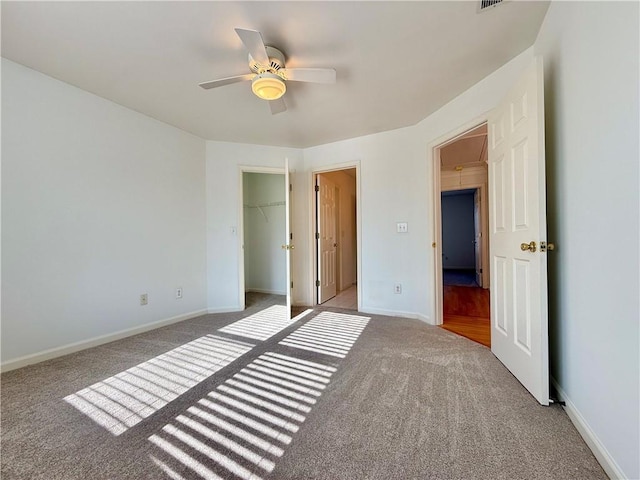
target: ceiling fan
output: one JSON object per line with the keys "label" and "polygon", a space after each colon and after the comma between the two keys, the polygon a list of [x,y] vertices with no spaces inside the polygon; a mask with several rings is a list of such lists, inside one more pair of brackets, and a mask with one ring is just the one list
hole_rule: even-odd
{"label": "ceiling fan", "polygon": [[235,30],[249,53],[249,67],[252,73],[219,79],[200,83],[199,86],[205,89],[209,89],[239,82],[251,80],[253,93],[260,98],[268,100],[272,114],[280,113],[286,110],[286,106],[282,97],[286,91],[286,81],[294,81],[320,83],[336,83],[336,73],[335,69],[315,68],[286,68],[284,53],[272,46],[265,46],[260,31],[236,28]]}

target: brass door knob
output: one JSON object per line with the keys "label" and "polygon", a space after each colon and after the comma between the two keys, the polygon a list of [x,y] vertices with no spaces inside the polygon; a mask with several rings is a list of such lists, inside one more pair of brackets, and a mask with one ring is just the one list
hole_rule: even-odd
{"label": "brass door knob", "polygon": [[530,243],[522,243],[520,246],[520,247],[522,251],[529,251],[533,253],[534,252],[537,250],[536,243],[535,241],[531,241]]}

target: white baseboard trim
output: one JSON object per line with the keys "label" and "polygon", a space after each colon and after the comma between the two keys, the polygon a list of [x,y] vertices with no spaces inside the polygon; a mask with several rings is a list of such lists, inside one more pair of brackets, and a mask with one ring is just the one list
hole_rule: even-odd
{"label": "white baseboard trim", "polygon": [[231,313],[243,311],[244,309],[236,305],[237,306],[231,306],[215,308],[211,308],[207,309],[206,313],[212,314],[219,313]]}
{"label": "white baseboard trim", "polygon": [[272,290],[268,289],[252,288],[247,288],[246,291],[249,292],[262,293],[266,294],[281,295],[286,295],[286,291]]}
{"label": "white baseboard trim", "polygon": [[406,318],[424,320],[429,318],[420,314],[413,312],[390,310],[377,308],[363,307],[359,309],[359,313],[366,313],[371,314]]}
{"label": "white baseboard trim", "polygon": [[5,372],[13,370],[37,363],[66,355],[128,337],[152,330],[175,323],[206,314],[207,310],[203,309],[149,323],[139,326],[95,337],[85,340],[50,349],[20,357],[4,362],[0,365],[0,371]]}
{"label": "white baseboard trim", "polygon": [[627,478],[617,463],[600,440],[571,400],[553,377],[550,377],[551,382],[558,394],[560,400],[565,402],[564,409],[570,419],[608,476],[612,479],[625,479]]}

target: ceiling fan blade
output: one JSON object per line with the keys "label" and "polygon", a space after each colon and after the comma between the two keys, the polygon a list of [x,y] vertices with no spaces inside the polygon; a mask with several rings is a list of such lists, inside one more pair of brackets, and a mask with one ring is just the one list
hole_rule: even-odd
{"label": "ceiling fan blade", "polygon": [[257,62],[262,65],[269,65],[270,63],[262,37],[259,31],[236,28],[235,30],[251,56]]}
{"label": "ceiling fan blade", "polygon": [[287,108],[283,98],[278,98],[280,99],[268,101],[271,111],[272,115],[278,114],[283,112],[287,110]]}
{"label": "ceiling fan blade", "polygon": [[336,72],[334,69],[316,68],[285,68],[278,71],[284,74],[286,80],[295,81],[319,83],[336,83]]}
{"label": "ceiling fan blade", "polygon": [[240,82],[245,81],[252,80],[255,74],[251,73],[252,74],[247,74],[215,80],[200,83],[199,86],[205,89],[209,89]]}

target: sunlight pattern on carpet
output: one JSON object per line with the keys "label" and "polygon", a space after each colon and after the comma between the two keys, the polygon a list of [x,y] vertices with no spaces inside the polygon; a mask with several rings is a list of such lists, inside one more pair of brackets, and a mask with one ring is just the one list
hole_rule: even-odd
{"label": "sunlight pattern on carpet", "polygon": [[64,398],[64,400],[113,434],[119,435],[160,409],[199,383],[252,349],[254,345],[209,334],[192,341],[90,386]]}
{"label": "sunlight pattern on carpet", "polygon": [[361,316],[324,311],[282,340],[279,344],[341,358],[345,357],[366,326],[370,318]]}
{"label": "sunlight pattern on carpet", "polygon": [[276,460],[284,454],[284,448],[291,443],[292,437],[298,430],[336,371],[336,367],[267,351],[186,410],[148,439],[157,448],[149,457],[169,478],[182,479],[181,471],[189,478],[213,479],[238,477],[244,480],[260,480],[262,475],[273,471]]}
{"label": "sunlight pattern on carpet", "polygon": [[268,339],[294,323],[298,319],[289,319],[289,315],[286,306],[280,305],[273,305],[250,316],[237,321],[218,330],[226,333],[248,338],[263,341]]}

